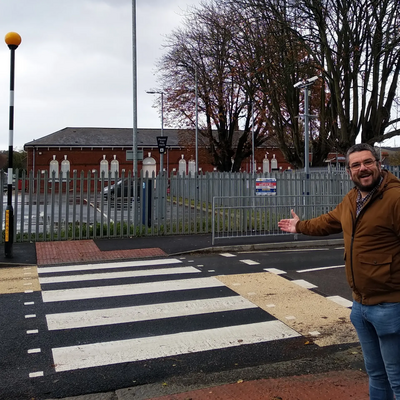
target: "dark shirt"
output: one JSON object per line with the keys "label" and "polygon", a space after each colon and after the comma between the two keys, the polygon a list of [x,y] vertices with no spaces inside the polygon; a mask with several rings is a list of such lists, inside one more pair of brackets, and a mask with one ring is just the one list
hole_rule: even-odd
{"label": "dark shirt", "polygon": [[361,193],[361,192],[358,188],[358,194],[356,202],[357,203],[356,216],[358,216],[364,206],[373,195],[376,191],[382,182],[383,178],[382,175],[379,182],[363,199]]}

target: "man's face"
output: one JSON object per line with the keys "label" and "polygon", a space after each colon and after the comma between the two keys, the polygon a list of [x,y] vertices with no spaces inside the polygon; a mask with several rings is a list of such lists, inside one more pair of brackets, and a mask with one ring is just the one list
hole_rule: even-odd
{"label": "man's face", "polygon": [[[355,185],[359,188],[361,192],[368,193],[379,183],[381,170],[379,163],[375,159],[371,152],[367,150],[363,150],[365,151],[355,152],[349,155],[349,174],[351,178]],[[364,163],[372,165],[364,165]]]}

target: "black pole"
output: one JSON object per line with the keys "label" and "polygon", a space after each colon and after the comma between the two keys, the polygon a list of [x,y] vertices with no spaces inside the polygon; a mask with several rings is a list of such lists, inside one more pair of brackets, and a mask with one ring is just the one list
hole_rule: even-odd
{"label": "black pole", "polygon": [[12,194],[13,172],[13,136],[14,114],[14,93],[15,61],[15,49],[19,46],[9,45],[11,53],[10,76],[10,98],[9,121],[9,140],[8,163],[8,173],[7,200],[7,204],[5,216],[5,257],[9,258],[13,258],[12,250],[14,235],[14,216],[12,204]]}

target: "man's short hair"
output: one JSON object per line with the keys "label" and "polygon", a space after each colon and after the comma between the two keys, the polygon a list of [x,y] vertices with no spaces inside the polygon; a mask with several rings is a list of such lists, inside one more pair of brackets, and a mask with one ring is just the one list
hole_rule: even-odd
{"label": "man's short hair", "polygon": [[377,162],[381,159],[374,147],[366,143],[359,143],[361,144],[356,144],[350,147],[347,152],[346,155],[346,168],[349,168],[349,158],[350,154],[357,152],[366,151],[370,151]]}

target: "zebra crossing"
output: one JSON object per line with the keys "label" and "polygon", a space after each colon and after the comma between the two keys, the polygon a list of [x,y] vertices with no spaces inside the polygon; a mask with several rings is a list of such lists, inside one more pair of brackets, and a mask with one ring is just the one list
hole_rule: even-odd
{"label": "zebra crossing", "polygon": [[197,354],[224,349],[234,349],[248,345],[257,345],[301,337],[298,333],[268,313],[224,285],[217,277],[211,276],[201,268],[194,265],[185,265],[185,260],[170,258],[162,259],[80,265],[39,267],[38,272],[45,318],[47,326],[46,345],[50,347],[55,373],[71,371],[180,356]]}

